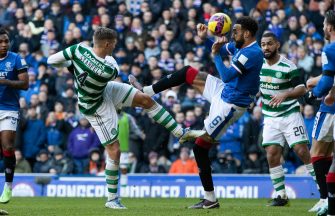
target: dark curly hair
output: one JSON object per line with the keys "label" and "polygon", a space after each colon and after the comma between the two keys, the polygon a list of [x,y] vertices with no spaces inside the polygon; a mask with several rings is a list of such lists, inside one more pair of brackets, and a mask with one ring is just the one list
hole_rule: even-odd
{"label": "dark curly hair", "polygon": [[255,19],[252,18],[247,16],[243,16],[243,17],[238,18],[236,22],[236,24],[240,24],[243,29],[247,30],[252,34],[250,35],[255,36],[258,29],[258,25]]}
{"label": "dark curly hair", "polygon": [[331,10],[327,11],[325,15],[326,23],[329,24],[335,28],[335,12],[334,10]]}
{"label": "dark curly hair", "polygon": [[9,38],[9,34],[4,28],[0,28],[0,35],[3,35],[4,34],[8,36]]}

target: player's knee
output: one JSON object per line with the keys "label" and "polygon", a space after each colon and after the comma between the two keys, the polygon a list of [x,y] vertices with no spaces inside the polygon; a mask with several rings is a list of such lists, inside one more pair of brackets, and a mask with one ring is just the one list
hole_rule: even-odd
{"label": "player's knee", "polygon": [[149,95],[142,93],[139,95],[138,104],[139,106],[145,109],[149,109],[150,108],[155,104],[153,100]]}
{"label": "player's knee", "polygon": [[119,158],[121,153],[119,143],[117,142],[113,142],[115,143],[112,143],[108,145],[107,144],[105,148],[109,157],[109,158],[113,159],[117,158],[117,159]]}
{"label": "player's knee", "polygon": [[3,142],[2,145],[3,150],[11,152],[14,152],[15,151],[14,144],[6,142]]}
{"label": "player's knee", "polygon": [[295,152],[298,156],[302,158],[302,157],[306,158],[304,157],[310,157],[310,155],[309,151],[307,147],[307,145],[297,145],[294,149]]}
{"label": "player's knee", "polygon": [[276,158],[280,158],[281,154],[281,152],[276,149],[278,148],[273,148],[270,146],[266,148],[266,155],[268,159]]}

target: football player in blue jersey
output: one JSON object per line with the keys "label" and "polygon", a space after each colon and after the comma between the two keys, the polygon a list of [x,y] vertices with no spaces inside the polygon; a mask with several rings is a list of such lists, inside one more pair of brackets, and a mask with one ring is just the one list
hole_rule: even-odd
{"label": "football player in blue jersey", "polygon": [[[193,149],[196,161],[199,168],[199,174],[205,193],[204,200],[189,207],[195,209],[202,209],[219,208],[219,203],[215,196],[210,164],[211,165],[208,154],[213,142],[217,142],[229,126],[235,122],[243,115],[247,108],[253,101],[259,90],[260,80],[260,72],[263,62],[263,53],[256,41],[255,35],[258,29],[257,21],[249,17],[240,17],[236,22],[233,28],[232,37],[234,42],[228,43],[225,37],[220,38],[215,42],[207,38],[207,26],[203,24],[198,24],[197,29],[198,36],[205,41],[205,44],[211,49],[214,56],[214,61],[221,79],[215,77],[209,74],[199,71],[191,66],[187,66],[169,75],[150,86],[143,87],[130,75],[129,80],[135,87],[152,96],[157,93],[178,85],[185,83],[191,85],[197,90],[211,103],[209,115],[204,122],[206,133],[203,137],[195,139],[196,144]],[[230,67],[227,68],[223,63],[222,56],[232,55],[233,59]],[[180,142],[187,141],[181,139]]]}
{"label": "football player in blue jersey", "polygon": [[[309,212],[317,212],[322,209],[326,209],[328,206],[328,201],[327,199],[328,195],[326,179],[326,176],[332,163],[332,156],[334,145],[334,135],[335,113],[335,104],[328,104],[326,99],[334,97],[334,86],[329,94],[323,99],[314,121],[314,125],[312,135],[313,140],[311,150],[310,148],[311,157],[316,177],[317,182],[319,186],[320,198],[319,202],[310,209]],[[321,75],[320,76],[311,78],[307,81],[306,85],[309,90],[316,86],[320,79]]]}
{"label": "football player in blue jersey", "polygon": [[0,203],[7,203],[10,201],[12,194],[12,184],[14,176],[14,172],[16,161],[14,151],[14,147],[16,132],[19,116],[19,90],[27,90],[29,85],[26,62],[17,54],[9,51],[10,42],[9,35],[4,29],[0,29],[0,139],[5,170],[5,182],[4,189],[0,198]]}
{"label": "football player in blue jersey", "polygon": [[[320,98],[327,95],[333,86],[334,85],[335,65],[335,14],[334,10],[329,10],[331,11],[326,12],[324,22],[324,35],[325,39],[331,42],[324,47],[322,53],[322,75],[320,80],[317,85],[313,88],[311,92],[310,92],[312,96]],[[328,212],[326,207],[319,210],[318,215],[335,215],[335,161],[333,157],[333,161],[326,178],[327,185],[328,191]],[[332,156],[335,157],[335,155]]]}

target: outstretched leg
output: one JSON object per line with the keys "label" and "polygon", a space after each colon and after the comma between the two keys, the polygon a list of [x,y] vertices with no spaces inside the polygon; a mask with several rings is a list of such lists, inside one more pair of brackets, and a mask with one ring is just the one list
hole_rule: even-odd
{"label": "outstretched leg", "polygon": [[130,75],[129,76],[129,81],[131,85],[148,95],[152,96],[157,93],[161,92],[172,87],[178,86],[182,84],[186,83],[193,86],[193,87],[201,93],[203,93],[207,76],[209,74],[202,72],[200,72],[196,69],[190,66],[186,66],[181,69],[163,78],[156,83],[152,85],[143,87],[142,86],[141,84],[137,82],[137,80],[134,76]]}
{"label": "outstretched leg", "polygon": [[184,130],[175,120],[168,111],[167,111],[159,104],[153,100],[150,96],[139,91],[137,91],[133,99],[132,103],[132,107],[140,107],[144,108],[150,118],[151,118],[156,122],[162,125],[163,126],[175,136],[179,138],[181,142],[194,139],[205,134],[206,132],[207,131],[199,130]]}

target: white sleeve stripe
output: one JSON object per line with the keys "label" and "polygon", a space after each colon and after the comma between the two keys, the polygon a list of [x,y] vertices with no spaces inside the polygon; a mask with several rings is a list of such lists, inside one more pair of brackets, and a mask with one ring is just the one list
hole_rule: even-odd
{"label": "white sleeve stripe", "polygon": [[66,51],[70,59],[74,58],[73,57],[72,54],[70,50],[70,48],[69,48],[67,49],[66,50]]}
{"label": "white sleeve stripe", "polygon": [[232,66],[241,74],[242,74],[241,70],[235,65],[233,63]]}
{"label": "white sleeve stripe", "polygon": [[296,86],[295,87],[295,88],[300,87],[305,87],[305,85],[304,84],[300,84]]}
{"label": "white sleeve stripe", "polygon": [[228,46],[228,42],[225,47],[227,51],[229,54],[230,55],[231,55],[233,54],[229,51]]}

